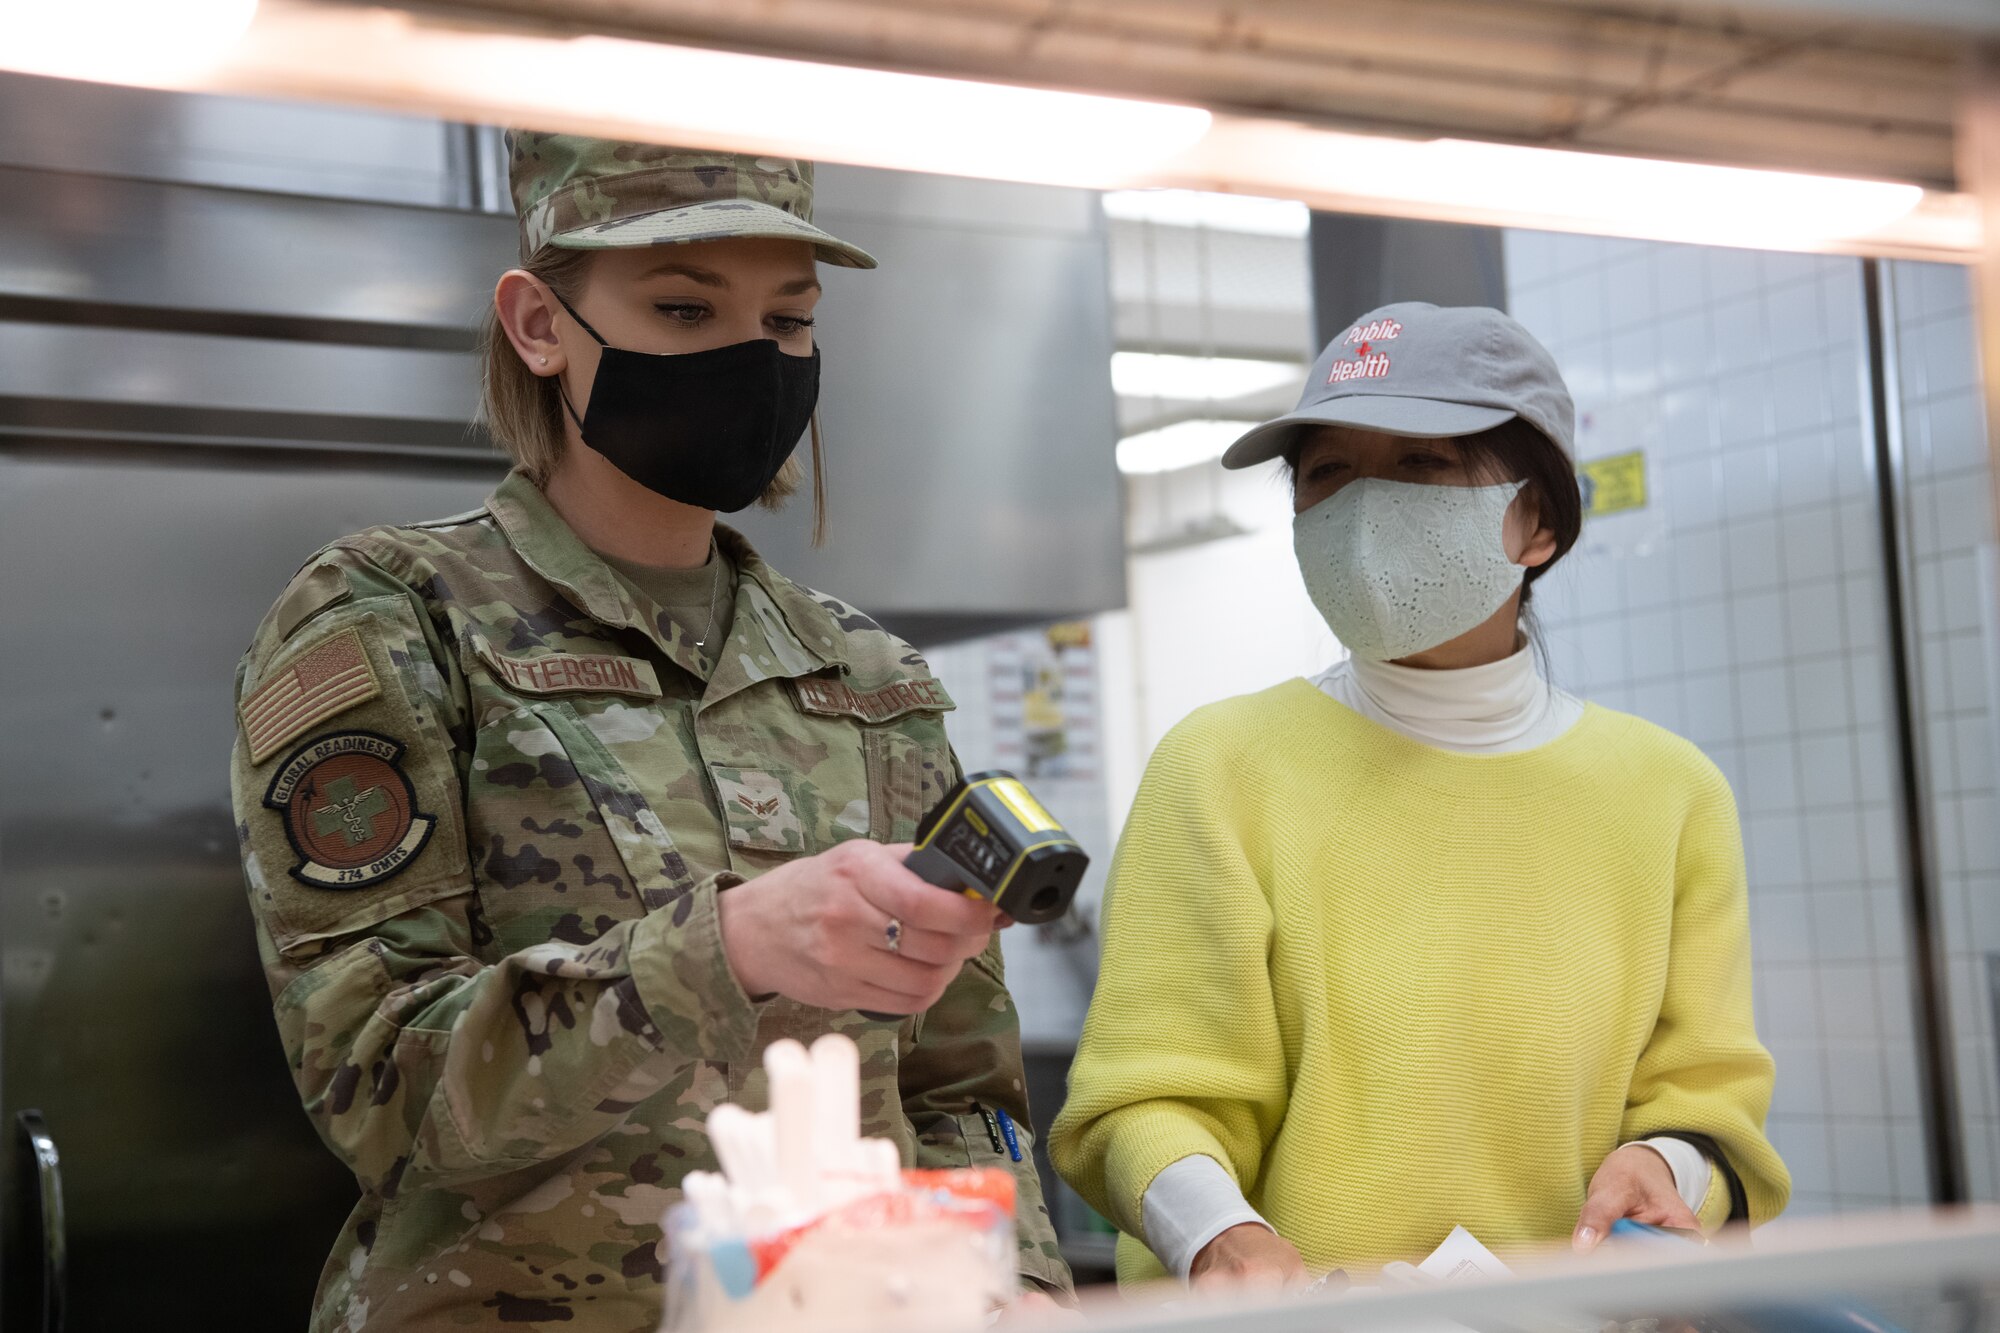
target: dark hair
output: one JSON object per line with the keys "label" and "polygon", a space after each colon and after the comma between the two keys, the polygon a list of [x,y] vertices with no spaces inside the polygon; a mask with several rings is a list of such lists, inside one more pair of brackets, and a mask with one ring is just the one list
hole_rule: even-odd
{"label": "dark hair", "polygon": [[[1470,472],[1481,479],[1526,481],[1523,493],[1534,503],[1538,526],[1548,528],[1556,539],[1556,550],[1549,560],[1525,571],[1521,607],[1531,637],[1541,646],[1530,619],[1533,583],[1550,571],[1573,548],[1580,535],[1583,513],[1582,496],[1573,465],[1559,447],[1538,428],[1518,417],[1489,430],[1453,440]],[[1283,454],[1288,480],[1295,486],[1298,462],[1307,436],[1304,430],[1296,431]]]}

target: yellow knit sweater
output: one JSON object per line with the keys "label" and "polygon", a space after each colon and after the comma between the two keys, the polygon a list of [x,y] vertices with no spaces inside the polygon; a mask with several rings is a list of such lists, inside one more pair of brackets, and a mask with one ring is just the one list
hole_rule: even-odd
{"label": "yellow knit sweater", "polygon": [[[1050,1148],[1057,1171],[1121,1230],[1120,1279],[1162,1274],[1143,1242],[1142,1197],[1160,1170],[1191,1153],[1213,1157],[1310,1266],[1353,1268],[1424,1256],[1458,1223],[1497,1248],[1568,1237],[1594,1170],[1621,1143],[1672,1129],[1708,1134],[1741,1178],[1753,1222],[1777,1215],[1789,1197],[1789,1175],[1762,1132],[1774,1070],[1753,1029],[1744,869],[1737,818],[1726,780],[1692,745],[1641,720],[1595,707],[1556,742],[1518,754],[1466,757],[1402,738],[1297,681],[1198,710],[1164,739],[1149,766],[1110,874],[1101,976]],[[1716,1170],[1704,1218],[1727,1215],[1727,1176]]]}

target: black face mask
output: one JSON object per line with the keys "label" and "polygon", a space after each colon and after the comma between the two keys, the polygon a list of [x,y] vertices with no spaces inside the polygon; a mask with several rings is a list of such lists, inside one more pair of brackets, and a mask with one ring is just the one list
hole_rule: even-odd
{"label": "black face mask", "polygon": [[561,396],[585,443],[634,480],[669,499],[701,508],[731,513],[748,507],[764,493],[797,445],[816,408],[820,366],[818,348],[807,358],[783,353],[774,339],[760,339],[687,354],[647,354],[611,346],[564,300],[563,307],[602,348],[585,415],[579,418],[559,380]]}

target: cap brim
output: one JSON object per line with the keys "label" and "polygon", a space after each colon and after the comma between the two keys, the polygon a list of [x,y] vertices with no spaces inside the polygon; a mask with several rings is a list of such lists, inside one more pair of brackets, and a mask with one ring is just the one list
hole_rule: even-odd
{"label": "cap brim", "polygon": [[1515,418],[1518,414],[1511,409],[1419,398],[1370,394],[1336,398],[1263,423],[1236,440],[1223,455],[1222,466],[1228,469],[1246,468],[1282,455],[1297,428],[1324,425],[1342,425],[1415,438],[1439,438],[1464,436],[1488,430]]}
{"label": "cap brim", "polygon": [[813,243],[818,260],[838,266],[870,270],[878,265],[873,256],[772,205],[753,200],[725,200],[636,215],[574,229],[552,236],[547,244],[564,249],[613,249],[743,238],[795,239]]}

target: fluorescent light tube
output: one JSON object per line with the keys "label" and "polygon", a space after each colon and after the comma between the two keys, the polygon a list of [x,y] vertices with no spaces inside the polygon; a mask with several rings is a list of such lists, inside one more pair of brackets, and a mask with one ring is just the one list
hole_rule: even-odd
{"label": "fluorescent light tube", "polygon": [[1231,444],[1253,426],[1251,422],[1202,418],[1182,421],[1127,437],[1118,442],[1116,453],[1118,470],[1129,475],[1169,472],[1218,460]]}
{"label": "fluorescent light tube", "polygon": [[0,65],[24,73],[107,82],[153,83],[197,78],[229,53],[252,23],[259,0],[0,0]]}
{"label": "fluorescent light tube", "polygon": [[[1977,218],[1968,229],[1944,196],[1929,196],[1917,185],[1451,139],[1411,140],[1232,118],[1224,121],[1173,166],[1212,188],[1268,191],[1272,181],[1293,182],[1292,192],[1315,208],[1710,244],[1798,250],[1863,249],[1871,239],[1905,236],[1917,247],[1947,244],[1968,261],[1977,243]],[[1912,216],[1928,202],[1927,217]]]}
{"label": "fluorescent light tube", "polygon": [[[227,63],[202,80],[157,83],[197,90],[358,103],[467,120],[955,175],[1091,187],[1144,175],[1199,140],[1213,122],[1210,112],[1193,106],[792,60],[602,36],[556,37],[527,30],[485,29],[391,8],[292,0],[265,0],[257,20]],[[0,67],[13,65],[12,42],[0,40]]]}
{"label": "fluorescent light tube", "polygon": [[1597,228],[1656,230],[1680,240],[1744,246],[1786,247],[1868,235],[1915,210],[1924,193],[1917,185],[1543,149],[1446,139],[1424,144],[1393,162],[1381,157],[1382,176],[1359,170],[1356,175],[1395,197],[1490,208],[1526,207]]}
{"label": "fluorescent light tube", "polygon": [[1102,197],[1106,215],[1116,219],[1262,235],[1301,238],[1308,234],[1311,210],[1296,200],[1171,188],[1163,189],[1110,191]]}
{"label": "fluorescent light tube", "polygon": [[1305,367],[1295,363],[1261,359],[1193,356],[1118,350],[1111,358],[1111,377],[1114,390],[1120,397],[1201,400],[1237,398],[1303,382]]}

